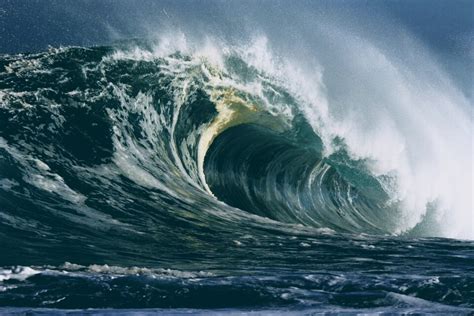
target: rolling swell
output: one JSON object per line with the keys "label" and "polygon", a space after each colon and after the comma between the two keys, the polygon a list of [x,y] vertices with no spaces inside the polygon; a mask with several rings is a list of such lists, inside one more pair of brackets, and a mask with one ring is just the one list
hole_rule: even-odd
{"label": "rolling swell", "polygon": [[[445,245],[442,239],[405,241],[401,238],[386,236],[398,233],[398,207],[363,160],[351,158],[342,139],[335,139],[340,148],[328,155],[324,151],[324,137],[316,133],[301,110],[298,98],[276,80],[248,64],[237,54],[230,54],[219,67],[203,57],[177,51],[158,55],[147,45],[133,42],[111,47],[76,47],[53,49],[40,54],[1,56],[0,91],[0,198],[1,206],[0,237],[2,241],[0,305],[65,308],[98,308],[173,307],[200,308],[286,306],[301,308],[335,306],[342,308],[417,307],[440,309],[433,301],[450,305],[472,307],[473,277],[459,277],[472,269],[472,251],[467,243],[456,242],[449,247],[463,260],[454,262],[452,254],[436,253],[437,245]],[[451,273],[438,273],[439,263],[453,262]],[[404,267],[409,275],[401,277],[396,275]]]}

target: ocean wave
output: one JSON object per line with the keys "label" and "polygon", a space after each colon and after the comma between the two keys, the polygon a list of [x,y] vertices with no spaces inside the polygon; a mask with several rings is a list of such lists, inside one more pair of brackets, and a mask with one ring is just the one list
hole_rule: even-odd
{"label": "ocean wave", "polygon": [[[333,64],[323,64],[309,71],[297,62],[273,52],[265,36],[238,45],[210,39],[201,46],[176,33],[157,41],[126,41],[108,46],[53,48],[38,54],[4,55],[0,56],[0,238],[2,245],[0,280],[0,305],[52,308],[250,308],[268,306],[314,309],[331,306],[376,310],[385,306],[426,311],[472,308],[473,279],[466,273],[472,270],[472,242],[428,237],[472,238],[469,165],[472,120],[464,112],[467,101],[441,74],[425,79],[371,45],[351,44],[356,52],[333,58],[346,66],[349,79],[337,77]],[[453,263],[447,271],[439,271],[440,263]]]}
{"label": "ocean wave", "polygon": [[[286,224],[296,224],[339,231],[390,234],[452,235],[469,233],[459,225],[449,225],[454,220],[460,222],[465,214],[454,205],[450,191],[440,186],[430,186],[429,193],[420,191],[427,187],[409,182],[434,171],[414,160],[410,142],[417,134],[406,135],[390,115],[374,118],[371,123],[351,117],[352,108],[346,109],[347,115],[329,111],[330,96],[323,96],[321,83],[301,74],[295,65],[273,58],[264,38],[259,38],[250,45],[219,50],[215,44],[208,43],[202,48],[191,47],[184,39],[173,45],[165,40],[152,47],[129,42],[128,47],[72,48],[52,49],[45,53],[27,56],[7,56],[3,58],[2,120],[8,127],[2,135],[2,147],[22,174],[21,180],[36,188],[39,195],[56,194],[75,207],[86,208],[87,195],[70,187],[67,183],[96,181],[115,182],[119,191],[122,176],[141,188],[155,189],[157,194],[188,204],[200,199],[210,205],[207,211],[221,212],[217,199],[231,206],[233,216],[245,218],[243,211]],[[398,72],[392,80],[400,80],[392,85],[403,91],[408,99],[416,96],[407,90],[408,83]],[[72,175],[68,182],[49,165],[56,165],[56,169],[80,170],[80,176]],[[427,143],[431,161],[445,162],[440,152],[436,157]],[[396,110],[404,115],[411,115],[402,102]],[[450,134],[463,133],[467,125],[463,123]],[[418,153],[416,159],[421,160],[429,153]],[[388,152],[372,152],[376,148],[386,148]],[[385,102],[393,103],[392,96],[386,95]],[[61,86],[58,90],[50,89],[55,85]],[[452,226],[461,227],[457,233]]]}

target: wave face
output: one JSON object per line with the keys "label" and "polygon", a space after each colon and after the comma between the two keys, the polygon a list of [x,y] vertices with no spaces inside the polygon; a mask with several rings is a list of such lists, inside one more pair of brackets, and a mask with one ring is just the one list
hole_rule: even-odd
{"label": "wave face", "polygon": [[[59,308],[259,308],[278,307],[315,309],[331,306],[339,309],[396,307],[413,311],[459,311],[474,307],[473,242],[422,237],[472,237],[472,232],[459,166],[465,167],[463,156],[465,135],[472,123],[459,109],[448,114],[460,124],[444,129],[445,136],[434,130],[450,104],[440,92],[421,101],[415,81],[391,68],[389,74],[382,73],[395,92],[386,97],[387,105],[358,117],[352,109],[362,109],[377,100],[349,108],[341,107],[345,101],[364,102],[356,90],[338,91],[336,97],[329,95],[333,84],[305,76],[295,65],[274,59],[264,37],[240,46],[208,44],[198,49],[182,42],[178,36],[174,45],[163,39],[159,44],[131,41],[110,46],[59,48],[36,54],[3,55],[0,60],[0,238],[2,245],[0,284],[0,306]],[[459,165],[443,169],[450,174],[432,175],[453,155],[459,154]],[[434,99],[448,102],[430,113],[424,112]],[[456,196],[446,179],[461,179]],[[450,272],[439,272],[439,264],[450,262]],[[439,253],[436,249],[448,245],[451,251]],[[440,144],[452,152],[436,152]],[[432,178],[434,185],[419,185]],[[346,78],[337,83],[343,90]],[[417,101],[418,108],[407,107]]]}

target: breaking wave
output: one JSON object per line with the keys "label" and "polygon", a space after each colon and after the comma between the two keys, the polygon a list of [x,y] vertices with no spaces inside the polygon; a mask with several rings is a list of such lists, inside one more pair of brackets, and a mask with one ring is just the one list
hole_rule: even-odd
{"label": "breaking wave", "polygon": [[[91,226],[115,224],[130,228],[129,216],[137,217],[137,208],[125,206],[140,199],[138,191],[149,190],[147,202],[164,219],[195,217],[210,226],[209,220],[259,223],[263,225],[299,225],[342,232],[377,234],[407,234],[471,238],[469,195],[469,146],[472,123],[462,109],[467,101],[453,89],[438,90],[434,80],[416,77],[372,47],[367,48],[374,72],[369,76],[356,65],[349,68],[347,76],[360,76],[347,87],[345,77],[334,83],[324,81],[324,72],[307,75],[297,63],[274,57],[265,37],[257,38],[247,45],[233,46],[209,42],[202,46],[192,45],[181,35],[172,40],[164,38],[157,44],[129,42],[110,47],[53,49],[41,54],[4,56],[1,60],[1,130],[2,172],[1,189],[8,194],[6,203],[32,203],[43,212],[21,215],[6,208],[1,215],[11,227],[32,225],[41,230],[44,211],[60,219]],[[64,201],[58,206],[69,211],[57,211],[58,196]],[[113,214],[103,211],[103,205],[114,209]]]}

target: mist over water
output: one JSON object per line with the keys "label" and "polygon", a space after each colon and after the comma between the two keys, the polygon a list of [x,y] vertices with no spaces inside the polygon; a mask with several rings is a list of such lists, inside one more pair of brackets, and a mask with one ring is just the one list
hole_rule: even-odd
{"label": "mist over water", "polygon": [[473,6],[468,2],[456,2],[448,13],[444,0],[430,3],[431,21],[421,15],[426,3],[372,3],[363,6],[350,3],[222,2],[110,2],[6,2],[0,5],[4,31],[0,60],[0,236],[3,249],[0,258],[0,306],[13,313],[15,307],[75,309],[100,308],[188,308],[179,312],[242,311],[281,312],[338,312],[472,313],[474,294],[474,264],[472,66],[473,20],[464,12]]}

